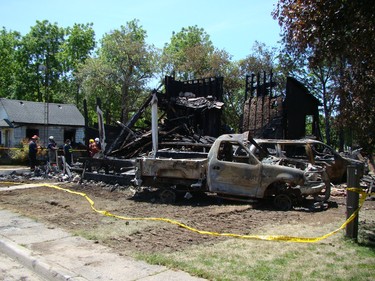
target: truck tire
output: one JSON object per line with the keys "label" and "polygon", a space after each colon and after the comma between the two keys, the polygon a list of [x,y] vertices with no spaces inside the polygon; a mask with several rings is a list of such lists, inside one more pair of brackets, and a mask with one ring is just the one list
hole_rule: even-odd
{"label": "truck tire", "polygon": [[278,194],[274,197],[273,202],[274,206],[279,210],[283,211],[287,211],[291,209],[293,205],[291,197],[287,194],[283,193],[279,194]]}
{"label": "truck tire", "polygon": [[167,204],[171,204],[175,203],[176,199],[176,192],[174,190],[168,189],[164,189],[160,191],[159,196],[160,199],[162,203]]}

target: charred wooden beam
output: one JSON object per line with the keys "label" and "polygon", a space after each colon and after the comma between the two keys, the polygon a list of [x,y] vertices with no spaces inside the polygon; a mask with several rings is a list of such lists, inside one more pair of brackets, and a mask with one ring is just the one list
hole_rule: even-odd
{"label": "charred wooden beam", "polygon": [[105,174],[95,173],[89,172],[85,172],[83,178],[83,179],[87,180],[100,181],[110,184],[130,185],[132,180],[133,180],[135,175],[133,174],[123,174],[119,175]]}
{"label": "charred wooden beam", "polygon": [[163,146],[167,146],[188,147],[196,147],[209,148],[213,145],[212,144],[208,144],[192,142],[161,142],[160,145]]}
{"label": "charred wooden beam", "polygon": [[126,138],[126,134],[130,134],[128,130],[132,128],[141,115],[145,110],[148,105],[150,104],[153,94],[156,90],[154,90],[149,96],[140,108],[124,126],[118,137],[116,139],[108,149],[106,154],[111,154],[112,152],[119,144],[121,142]]}

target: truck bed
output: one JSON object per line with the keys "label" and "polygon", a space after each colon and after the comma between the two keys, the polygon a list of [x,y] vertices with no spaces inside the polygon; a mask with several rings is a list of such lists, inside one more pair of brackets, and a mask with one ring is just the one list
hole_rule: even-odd
{"label": "truck bed", "polygon": [[187,159],[157,158],[138,158],[136,165],[137,168],[136,173],[136,179],[142,180],[142,184],[148,186],[161,187],[175,185],[189,187],[195,183],[205,181],[206,175],[207,158]]}

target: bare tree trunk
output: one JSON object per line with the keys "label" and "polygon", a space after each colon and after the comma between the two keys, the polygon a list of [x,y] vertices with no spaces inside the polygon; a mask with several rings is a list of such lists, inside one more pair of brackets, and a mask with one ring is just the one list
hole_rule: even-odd
{"label": "bare tree trunk", "polygon": [[128,88],[125,82],[124,82],[121,89],[121,95],[122,93],[121,100],[121,123],[127,123],[128,119],[129,108],[128,101]]}
{"label": "bare tree trunk", "polygon": [[326,86],[324,82],[322,83],[323,101],[324,119],[325,131],[326,139],[326,143],[329,145],[331,145],[331,133],[330,126],[331,128],[330,121],[330,113],[328,109],[327,102],[327,97]]}

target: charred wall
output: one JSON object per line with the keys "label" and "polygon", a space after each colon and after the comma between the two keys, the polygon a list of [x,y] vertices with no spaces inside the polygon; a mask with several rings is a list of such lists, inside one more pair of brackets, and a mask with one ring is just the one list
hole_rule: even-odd
{"label": "charred wall", "polygon": [[[307,133],[314,135],[317,139],[321,139],[321,135],[319,125],[319,115],[318,106],[320,105],[319,100],[312,95],[303,84],[291,77],[287,78],[285,95],[272,95],[272,81],[268,82],[264,79],[263,84],[259,83],[259,77],[257,87],[250,87],[250,94],[244,105],[243,126],[243,131],[249,131],[253,137],[261,138],[296,139],[305,137]],[[312,132],[306,132],[306,117],[311,115],[312,121]]]}
{"label": "charred wall", "polygon": [[243,119],[243,131],[249,131],[253,137],[264,138],[283,138],[284,134],[283,114],[283,96],[273,94],[273,88],[277,85],[272,79],[273,75],[271,71],[268,76],[264,71],[262,79],[260,74],[248,76],[246,78],[245,99]]}
{"label": "charred wall", "polygon": [[169,121],[185,119],[185,123],[194,130],[197,134],[216,137],[221,134],[221,118],[222,112],[221,108],[223,99],[223,77],[215,77],[198,79],[183,81],[176,81],[173,77],[167,76],[165,78],[165,99],[169,102],[165,110]]}
{"label": "charred wall", "polygon": [[[294,78],[288,76],[286,86],[285,108],[284,108],[286,123],[286,130],[285,135],[287,139],[296,139],[304,137],[308,134],[312,134],[319,139],[321,139],[321,135],[319,125],[319,113],[318,108],[320,104],[319,100],[312,95],[305,86]],[[306,132],[306,117],[311,115],[312,121],[312,132]]]}
{"label": "charred wall", "polygon": [[282,122],[283,106],[282,107],[283,100],[282,96],[275,97],[265,96],[258,97],[251,97],[245,102],[244,113],[243,125],[244,131],[249,131],[253,137],[264,138],[283,138],[283,126]]}

